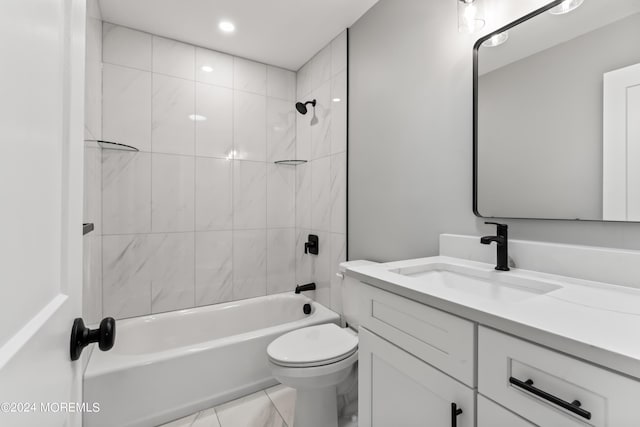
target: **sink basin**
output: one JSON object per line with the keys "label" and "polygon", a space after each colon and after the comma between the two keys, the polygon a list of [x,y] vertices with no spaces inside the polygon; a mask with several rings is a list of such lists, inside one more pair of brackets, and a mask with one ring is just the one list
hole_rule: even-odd
{"label": "sink basin", "polygon": [[508,273],[447,263],[425,263],[399,268],[391,269],[387,271],[400,275],[413,278],[427,286],[436,286],[460,293],[480,298],[493,300],[499,302],[516,302],[547,294],[562,288],[560,284],[552,281],[521,276],[516,273]]}

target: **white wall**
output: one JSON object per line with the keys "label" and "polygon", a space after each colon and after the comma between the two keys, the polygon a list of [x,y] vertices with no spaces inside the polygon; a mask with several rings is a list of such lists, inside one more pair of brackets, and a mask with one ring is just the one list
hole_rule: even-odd
{"label": "white wall", "polygon": [[[297,114],[297,158],[309,161],[296,167],[296,281],[301,284],[315,281],[317,286],[316,299],[324,305],[335,307],[335,301],[340,295],[335,274],[339,263],[345,260],[346,236],[346,176],[347,34],[345,30],[329,44],[321,50],[297,72],[297,100],[305,102],[316,98],[317,103],[315,111],[319,123],[312,125],[313,108],[305,115]],[[319,255],[304,255],[304,245],[310,233],[319,236]]]}
{"label": "white wall", "polygon": [[[350,28],[349,185],[349,259],[390,260],[435,255],[438,251],[439,233],[492,234],[494,229],[472,214],[472,45],[477,38],[459,34],[457,27],[457,3],[453,0],[382,0]],[[558,221],[508,220],[512,238],[639,249],[640,245],[640,224]],[[494,0],[486,2],[487,31],[494,29],[545,3],[541,0],[513,1]]]}

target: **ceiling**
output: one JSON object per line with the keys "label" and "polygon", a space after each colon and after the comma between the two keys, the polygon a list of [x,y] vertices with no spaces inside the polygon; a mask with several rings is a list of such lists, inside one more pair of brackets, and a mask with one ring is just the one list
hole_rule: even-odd
{"label": "ceiling", "polygon": [[[296,71],[317,52],[342,31],[351,25],[379,0],[99,0],[104,21],[144,31]],[[220,20],[229,20],[235,24],[237,30],[232,34],[224,34],[217,28]]]}

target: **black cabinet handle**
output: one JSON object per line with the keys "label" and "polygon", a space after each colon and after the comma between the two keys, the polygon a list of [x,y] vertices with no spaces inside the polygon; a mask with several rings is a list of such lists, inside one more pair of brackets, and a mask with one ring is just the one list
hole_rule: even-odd
{"label": "black cabinet handle", "polygon": [[115,341],[116,325],[115,319],[108,317],[102,320],[98,329],[88,329],[81,318],[76,318],[73,323],[70,342],[70,357],[72,361],[78,360],[84,348],[91,343],[99,342],[100,351],[109,351],[113,346]]}
{"label": "black cabinet handle", "polygon": [[533,386],[533,380],[529,379],[524,382],[511,376],[508,381],[513,385],[554,404],[563,408],[588,420],[591,420],[591,413],[588,411],[581,408],[581,401],[575,400],[570,403],[553,395]]}
{"label": "black cabinet handle", "polygon": [[457,427],[457,417],[463,413],[463,410],[458,408],[456,403],[451,403],[451,427]]}

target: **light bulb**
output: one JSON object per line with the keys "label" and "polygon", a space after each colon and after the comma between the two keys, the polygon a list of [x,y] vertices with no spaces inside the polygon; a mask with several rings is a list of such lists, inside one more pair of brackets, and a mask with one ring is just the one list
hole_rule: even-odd
{"label": "light bulb", "polygon": [[482,5],[480,4],[481,0],[458,0],[458,16],[459,18],[458,23],[460,32],[471,34],[482,28],[485,24]]}
{"label": "light bulb", "polygon": [[482,43],[482,46],[487,47],[495,47],[500,45],[504,43],[508,40],[509,34],[508,36],[508,31],[504,31],[504,32],[493,35],[492,37]]}
{"label": "light bulb", "polygon": [[220,30],[226,33],[231,33],[235,31],[235,26],[232,22],[228,21],[221,21],[218,26]]}
{"label": "light bulb", "polygon": [[566,0],[557,6],[549,10],[549,13],[556,15],[566,14],[572,11],[581,6],[584,0]]}

